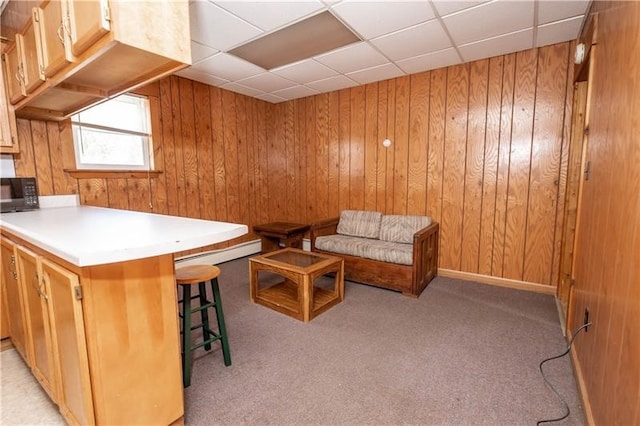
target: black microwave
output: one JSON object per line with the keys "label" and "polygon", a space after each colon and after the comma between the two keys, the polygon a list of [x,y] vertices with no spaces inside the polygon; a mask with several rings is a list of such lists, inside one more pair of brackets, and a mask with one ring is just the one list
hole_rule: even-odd
{"label": "black microwave", "polygon": [[39,208],[38,194],[36,182],[36,179],[32,177],[19,177],[15,178],[0,178],[0,212],[8,212],[32,210]]}

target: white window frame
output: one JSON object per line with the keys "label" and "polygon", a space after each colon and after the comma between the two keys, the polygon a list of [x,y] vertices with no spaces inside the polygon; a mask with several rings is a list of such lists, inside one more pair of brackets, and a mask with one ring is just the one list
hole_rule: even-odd
{"label": "white window frame", "polygon": [[[143,132],[129,130],[119,127],[117,122],[114,122],[112,126],[99,125],[87,123],[82,123],[80,115],[81,113],[71,116],[73,138],[74,140],[74,150],[77,170],[124,171],[122,170],[143,171],[150,171],[154,170],[153,154],[153,148],[151,126],[150,107],[148,98],[144,96],[129,94],[125,94],[112,99],[117,99],[122,97],[142,99],[145,111],[142,126]],[[91,163],[82,161],[81,155],[83,136],[83,130],[111,133],[118,135],[138,136],[142,137],[143,165],[136,165],[116,163]]]}

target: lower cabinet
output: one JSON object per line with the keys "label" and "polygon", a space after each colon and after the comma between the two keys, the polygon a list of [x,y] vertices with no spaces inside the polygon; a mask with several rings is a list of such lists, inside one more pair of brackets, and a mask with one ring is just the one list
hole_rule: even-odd
{"label": "lower cabinet", "polygon": [[56,370],[53,360],[53,351],[51,341],[51,328],[49,318],[48,296],[45,291],[40,265],[40,256],[21,246],[16,246],[18,269],[18,277],[22,281],[24,297],[24,308],[26,316],[27,333],[30,351],[30,366],[33,374],[54,402],[57,402]]}
{"label": "lower cabinet", "polygon": [[94,424],[93,407],[86,344],[84,329],[80,289],[78,276],[46,259],[42,259],[42,275],[48,297],[48,306],[51,329],[54,363],[57,367],[58,379],[58,402],[61,412],[70,424]]}
{"label": "lower cabinet", "polygon": [[24,313],[23,293],[18,276],[17,270],[16,245],[8,239],[2,238],[0,241],[0,256],[2,267],[2,294],[8,314],[9,326],[9,334],[13,345],[25,361],[30,364],[28,355],[27,340],[26,321]]}
{"label": "lower cabinet", "polygon": [[3,293],[9,313],[10,336],[14,345],[30,367],[33,374],[59,408],[66,421],[71,425],[170,424],[183,422],[184,409],[173,256],[167,255],[87,267],[77,267],[61,260],[36,246],[17,244],[6,238],[1,238]]}

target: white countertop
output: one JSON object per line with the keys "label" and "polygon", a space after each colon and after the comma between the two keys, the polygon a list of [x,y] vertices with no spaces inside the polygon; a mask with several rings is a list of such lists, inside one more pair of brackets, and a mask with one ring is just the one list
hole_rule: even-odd
{"label": "white countertop", "polygon": [[247,225],[187,218],[106,208],[83,206],[49,208],[25,212],[5,213],[0,216],[0,226],[15,235],[75,265],[83,267],[144,258],[177,252],[201,247],[228,240],[248,233]]}

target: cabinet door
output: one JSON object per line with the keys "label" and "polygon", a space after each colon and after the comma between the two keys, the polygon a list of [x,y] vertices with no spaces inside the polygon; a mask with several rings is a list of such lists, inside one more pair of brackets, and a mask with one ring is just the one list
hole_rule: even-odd
{"label": "cabinet door", "polygon": [[59,387],[58,391],[60,411],[70,424],[94,424],[94,419],[89,370],[79,283],[77,275],[45,259],[42,259],[42,270],[49,302],[49,312],[51,324],[54,359],[59,375]]}
{"label": "cabinet door", "polygon": [[17,129],[15,115],[13,109],[10,105],[6,89],[7,85],[4,63],[0,64],[0,153],[15,153],[19,151],[17,140]]}
{"label": "cabinet door", "polygon": [[21,34],[16,35],[18,42],[18,49],[22,66],[22,73],[24,80],[24,89],[27,95],[32,92],[45,81],[44,73],[38,60],[36,37],[33,21],[29,19],[29,23]]}
{"label": "cabinet door", "polygon": [[72,60],[71,53],[65,46],[65,28],[63,24],[63,12],[62,7],[63,3],[60,0],[44,1],[39,7],[33,8],[33,19],[35,26],[37,41],[39,62],[42,66],[45,77],[50,77],[56,72]]}
{"label": "cabinet door", "polygon": [[110,30],[110,20],[107,0],[68,0],[68,7],[70,31],[71,43],[71,50],[74,56],[78,56]]}
{"label": "cabinet door", "polygon": [[51,347],[50,327],[47,298],[39,269],[39,259],[37,255],[23,247],[17,246],[16,250],[18,266],[18,274],[23,286],[25,297],[25,309],[27,329],[27,335],[30,339],[31,357],[31,366],[33,374],[55,403],[57,402],[56,393],[52,346]]}
{"label": "cabinet door", "polygon": [[19,35],[16,35],[16,42],[7,48],[4,55],[5,69],[7,73],[7,87],[8,97],[11,103],[15,104],[26,96],[23,89],[21,63],[18,50],[18,41]]}
{"label": "cabinet door", "polygon": [[18,279],[15,249],[15,244],[10,241],[2,238],[0,242],[3,287],[4,295],[6,298],[6,305],[8,309],[9,324],[11,341],[18,352],[29,365],[27,345],[25,316],[22,290],[19,284]]}

